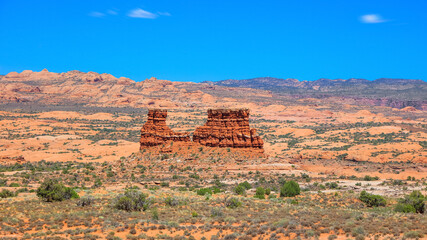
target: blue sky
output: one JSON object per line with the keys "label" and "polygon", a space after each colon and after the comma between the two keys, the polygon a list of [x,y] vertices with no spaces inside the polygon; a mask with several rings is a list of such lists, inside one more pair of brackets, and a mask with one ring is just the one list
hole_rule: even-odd
{"label": "blue sky", "polygon": [[123,76],[139,81],[152,76],[177,81],[196,81],[232,79],[241,79],[266,76],[304,80],[315,80],[321,78],[364,78],[372,80],[380,77],[427,79],[427,0],[301,0],[297,1],[277,0],[210,0],[128,0],[124,1],[100,0],[36,0],[0,0],[0,74],[28,69],[38,71],[44,68],[54,72],[62,72],[71,70],[90,71],[110,73],[118,77]]}

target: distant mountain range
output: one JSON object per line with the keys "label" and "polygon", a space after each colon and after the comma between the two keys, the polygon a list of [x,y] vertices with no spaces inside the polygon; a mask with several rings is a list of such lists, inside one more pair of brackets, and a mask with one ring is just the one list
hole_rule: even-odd
{"label": "distant mountain range", "polygon": [[239,80],[226,80],[215,82],[194,83],[190,82],[174,82],[152,78],[139,82],[123,77],[117,78],[109,74],[103,73],[72,71],[61,73],[50,72],[45,69],[39,73],[27,70],[20,73],[12,72],[0,77],[0,105],[11,105],[22,104],[34,107],[43,105],[54,106],[64,105],[76,107],[86,106],[109,107],[132,107],[141,108],[166,107],[170,108],[179,107],[207,107],[222,106],[226,103],[235,103],[239,102],[269,104],[288,104],[303,98],[318,98],[333,104],[346,102],[359,105],[367,105],[386,106],[396,108],[412,107],[422,110],[427,110],[427,83],[421,80],[403,79],[379,79],[372,81],[364,79],[333,80],[329,79],[321,79],[314,81],[299,81],[295,79],[283,79],[268,77]]}
{"label": "distant mountain range", "polygon": [[394,98],[402,100],[414,100],[419,101],[427,100],[427,82],[422,80],[408,79],[396,79],[382,78],[371,81],[364,79],[321,79],[314,81],[300,81],[296,79],[284,79],[269,77],[261,77],[259,78],[236,80],[232,79],[213,82],[204,82],[220,86],[247,88],[252,88],[272,91],[277,94],[297,94],[310,95],[314,97],[331,96],[382,98]]}
{"label": "distant mountain range", "polygon": [[313,81],[300,81],[292,78],[286,79],[267,77],[238,80],[231,79],[214,82],[207,81],[203,83],[219,86],[243,88],[251,88],[271,91],[273,94],[291,96],[299,98],[311,97],[315,98],[338,97],[351,98],[364,104],[368,104],[401,108],[411,106],[420,109],[426,109],[427,103],[427,82],[415,79],[398,79],[382,78],[371,81],[364,79],[358,79],[354,78],[348,79],[321,79]]}
{"label": "distant mountain range", "polygon": [[396,98],[408,100],[427,100],[427,83],[422,80],[408,79],[396,79],[382,78],[371,81],[364,79],[321,79],[313,81],[300,81],[296,79],[284,79],[269,77],[251,78],[250,79],[238,80],[231,79],[214,82],[204,82],[220,86],[247,88],[251,88],[267,90],[280,94],[309,94],[315,96],[333,95],[338,96],[369,97],[380,98]]}

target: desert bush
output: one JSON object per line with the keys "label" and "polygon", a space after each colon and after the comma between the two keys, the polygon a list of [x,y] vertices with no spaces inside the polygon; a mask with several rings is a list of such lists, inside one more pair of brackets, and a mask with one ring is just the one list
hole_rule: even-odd
{"label": "desert bush", "polygon": [[256,190],[255,196],[253,197],[260,199],[265,199],[265,189],[262,187],[257,187]]}
{"label": "desert bush", "polygon": [[365,181],[370,181],[379,180],[379,177],[376,176],[374,177],[367,175],[365,175],[363,179]]}
{"label": "desert bush", "polygon": [[3,189],[0,193],[0,198],[4,198],[15,197],[17,194],[9,190],[5,189]]}
{"label": "desert bush", "polygon": [[298,183],[294,181],[290,180],[292,181],[288,181],[285,183],[284,184],[280,190],[280,196],[283,197],[293,197],[300,194],[300,187]]}
{"label": "desert bush", "polygon": [[251,184],[246,181],[241,183],[238,185],[242,186],[247,190],[251,189],[252,188]]}
{"label": "desert bush", "polygon": [[221,189],[219,187],[215,186],[213,186],[212,189],[214,194],[220,193],[221,191]]}
{"label": "desert bush", "polygon": [[395,210],[401,212],[409,212],[424,213],[425,211],[425,196],[419,191],[414,191],[409,195],[405,195],[404,198],[403,198],[399,200],[399,204],[396,206]]}
{"label": "desert bush", "polygon": [[399,203],[395,206],[394,210],[397,212],[408,213],[416,213],[416,209],[412,205],[408,204]]}
{"label": "desert bush", "polygon": [[130,211],[144,211],[149,208],[150,202],[148,198],[148,195],[136,190],[127,190],[125,193],[120,195],[113,199],[113,201],[112,206],[117,209],[121,210]]}
{"label": "desert bush", "polygon": [[265,191],[266,195],[270,195],[271,193],[271,188],[266,188]]}
{"label": "desert bush", "polygon": [[362,236],[366,235],[365,234],[365,231],[363,227],[362,226],[358,226],[358,227],[353,228],[351,232],[353,237]]}
{"label": "desert bush", "polygon": [[404,239],[408,239],[406,238],[413,239],[419,239],[424,237],[424,236],[421,232],[417,231],[408,231],[410,232],[405,232],[404,235]]}
{"label": "desert bush", "polygon": [[197,194],[203,196],[207,194],[213,195],[212,194],[212,190],[209,188],[201,188],[197,190]]}
{"label": "desert bush", "polygon": [[97,188],[102,186],[102,182],[101,179],[97,178],[95,181],[93,186],[91,187],[93,188]]}
{"label": "desert bush", "polygon": [[211,215],[214,217],[221,217],[223,216],[223,212],[221,208],[215,207],[216,208],[212,208],[211,211]]}
{"label": "desert bush", "polygon": [[239,207],[242,205],[242,201],[241,203],[237,198],[232,197],[225,200],[225,206],[232,209]]}
{"label": "desert bush", "polygon": [[153,208],[151,212],[152,216],[152,219],[155,220],[159,220],[159,213],[157,209],[158,208],[154,208],[154,210]]}
{"label": "desert bush", "polygon": [[85,196],[87,197],[83,197],[77,201],[77,206],[83,207],[92,205],[94,201],[94,198],[91,196]]}
{"label": "desert bush", "polygon": [[362,191],[360,194],[359,199],[363,202],[369,207],[375,207],[384,206],[386,205],[386,201],[382,196],[378,195],[371,194],[366,192],[367,191]]}
{"label": "desert bush", "polygon": [[79,196],[72,188],[68,187],[66,187],[61,183],[57,180],[51,179],[46,179],[37,190],[36,192],[38,197],[47,202],[60,201],[62,201],[68,199],[75,199],[79,198]]}
{"label": "desert bush", "polygon": [[328,182],[324,185],[327,187],[331,189],[335,189],[338,188],[338,184],[335,182]]}
{"label": "desert bush", "polygon": [[246,191],[246,190],[243,186],[239,184],[240,185],[238,185],[234,188],[234,192],[239,195],[245,195]]}
{"label": "desert bush", "polygon": [[173,197],[169,196],[165,198],[165,203],[166,205],[174,207],[174,206],[178,206],[180,203],[180,199],[176,197]]}

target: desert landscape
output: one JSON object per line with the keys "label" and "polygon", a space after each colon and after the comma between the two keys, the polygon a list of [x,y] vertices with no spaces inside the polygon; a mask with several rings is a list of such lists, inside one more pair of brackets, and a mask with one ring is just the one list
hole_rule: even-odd
{"label": "desert landscape", "polygon": [[[160,80],[153,77],[139,83],[124,77],[117,78],[109,74],[73,71],[56,74],[45,69],[39,72],[32,71],[12,72],[0,77],[0,221],[2,239],[310,239],[424,239],[427,234],[424,197],[427,193],[427,131],[426,96],[414,93],[427,90],[427,82],[411,80],[389,80],[382,83],[381,91],[363,95],[363,90],[345,98],[334,92],[348,84],[357,85],[354,80],[324,80],[308,84],[294,79],[293,84],[312,91],[292,94],[259,86],[259,79],[248,79],[242,87],[239,80],[201,83]],[[388,88],[401,91],[399,95],[387,94]],[[286,88],[289,79],[276,80]]]}
{"label": "desert landscape", "polygon": [[118,240],[155,239],[170,240],[420,240],[427,237],[427,1],[383,0],[307,0],[297,1],[275,0],[179,0],[92,0],[88,1],[0,0],[0,240],[88,240],[97,239]]}

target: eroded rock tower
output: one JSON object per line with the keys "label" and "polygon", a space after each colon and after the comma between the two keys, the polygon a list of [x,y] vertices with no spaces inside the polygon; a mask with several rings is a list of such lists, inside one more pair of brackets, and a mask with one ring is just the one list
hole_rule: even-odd
{"label": "eroded rock tower", "polygon": [[221,147],[246,148],[263,148],[263,141],[257,134],[255,129],[250,129],[249,124],[249,109],[208,109],[208,119],[204,126],[198,127],[195,131],[193,137],[193,141],[203,145],[214,147],[218,146]]}
{"label": "eroded rock tower", "polygon": [[166,124],[167,110],[157,109],[151,109],[148,113],[148,117],[147,121],[143,126],[141,130],[141,134],[140,145],[141,149],[145,147],[161,145],[169,141],[179,141],[190,142],[190,135],[183,133],[177,133],[171,130]]}
{"label": "eroded rock tower", "polygon": [[[263,151],[263,141],[256,132],[256,130],[249,127],[249,109],[209,109],[207,122],[202,126],[198,127],[193,134],[193,143],[213,147],[248,148],[257,149]],[[190,134],[182,133],[177,133],[171,130],[166,124],[167,110],[157,109],[153,109],[148,111],[148,118],[141,130],[140,148],[160,145],[172,141],[191,142]]]}

